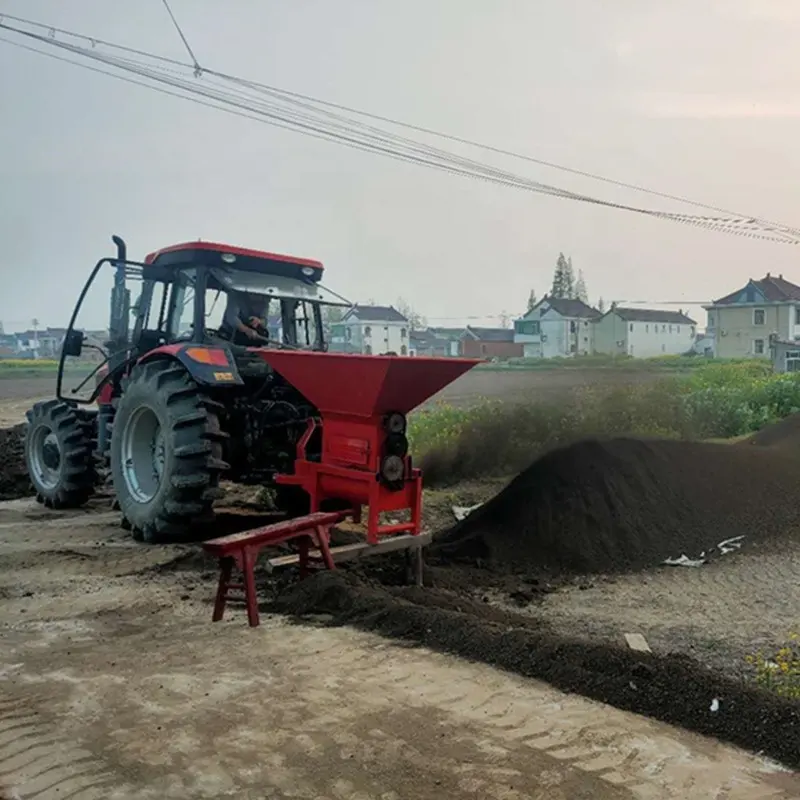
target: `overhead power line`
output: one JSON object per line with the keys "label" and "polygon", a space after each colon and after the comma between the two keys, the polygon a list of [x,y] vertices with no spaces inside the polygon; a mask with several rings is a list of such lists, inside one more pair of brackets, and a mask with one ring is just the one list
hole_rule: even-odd
{"label": "overhead power line", "polygon": [[[103,64],[118,72],[98,68],[8,39],[0,40],[24,49],[156,91],[250,119],[363,151],[370,152],[425,167],[505,186],[678,222],[716,231],[791,244],[800,244],[800,230],[754,217],[738,215],[708,206],[732,216],[702,216],[652,210],[604,200],[543,183],[397,134],[331,110],[345,107],[200,67],[188,43],[165,2],[194,63],[189,64],[69,31],[16,17],[4,17],[48,32],[43,34],[10,26],[0,16],[0,27],[37,43]],[[499,152],[504,151],[378,116],[349,109],[353,113]],[[568,171],[641,191],[648,190],[564,167]],[[56,33],[89,43],[88,47],[57,39]],[[559,168],[534,159],[507,152],[506,154]],[[649,192],[687,203],[693,202],[678,197]],[[125,55],[102,52],[98,44]],[[135,75],[144,80],[137,80],[119,72]],[[185,74],[186,69],[194,70],[194,76]]]}

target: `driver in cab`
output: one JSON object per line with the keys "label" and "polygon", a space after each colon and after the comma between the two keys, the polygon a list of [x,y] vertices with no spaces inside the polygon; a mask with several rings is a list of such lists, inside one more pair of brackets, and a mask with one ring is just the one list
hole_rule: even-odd
{"label": "driver in cab", "polygon": [[227,303],[222,325],[221,333],[235,345],[244,346],[256,346],[260,344],[265,344],[268,340],[268,333],[265,322],[269,298],[261,295],[229,290],[227,294]]}

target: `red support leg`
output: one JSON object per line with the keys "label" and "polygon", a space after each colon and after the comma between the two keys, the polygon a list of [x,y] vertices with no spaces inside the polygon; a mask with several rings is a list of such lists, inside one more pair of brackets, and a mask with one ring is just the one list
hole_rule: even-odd
{"label": "red support leg", "polygon": [[221,559],[219,581],[212,620],[215,622],[222,620],[226,604],[228,590],[234,562],[233,558],[226,557]]}
{"label": "red support leg", "polygon": [[330,550],[329,539],[329,526],[316,526],[315,532],[318,546],[324,563],[327,569],[331,570],[335,570],[335,564]]}
{"label": "red support leg", "polygon": [[241,565],[244,579],[245,599],[247,610],[248,620],[250,627],[257,627],[259,623],[258,600],[256,592],[254,570],[257,552],[251,548],[245,547],[242,552]]}

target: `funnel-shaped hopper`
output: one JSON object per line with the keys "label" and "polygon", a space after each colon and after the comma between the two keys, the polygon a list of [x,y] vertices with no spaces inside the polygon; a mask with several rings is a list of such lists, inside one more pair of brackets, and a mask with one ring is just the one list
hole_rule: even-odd
{"label": "funnel-shaped hopper", "polygon": [[348,415],[366,418],[391,412],[407,413],[480,362],[473,359],[374,356],[331,353],[262,349],[258,354],[324,414]]}

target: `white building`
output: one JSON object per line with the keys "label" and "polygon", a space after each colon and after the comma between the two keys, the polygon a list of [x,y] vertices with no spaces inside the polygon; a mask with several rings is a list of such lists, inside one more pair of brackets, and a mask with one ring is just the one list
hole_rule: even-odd
{"label": "white building", "polygon": [[665,355],[683,355],[692,350],[696,332],[696,322],[680,311],[666,311],[651,309],[616,308],[611,309],[594,323],[594,344],[595,352],[604,354],[642,358],[655,357]]}
{"label": "white building", "polygon": [[576,355],[587,355],[593,352],[594,321],[602,316],[600,312],[577,299],[555,298],[545,297],[514,324],[514,342],[523,345],[523,355],[527,358],[547,358],[566,357]]}
{"label": "white building", "polygon": [[346,312],[341,322],[332,326],[331,333],[330,350],[336,352],[371,354],[377,355],[391,353],[398,355],[409,355],[409,320],[392,306],[369,306],[355,305]]}

